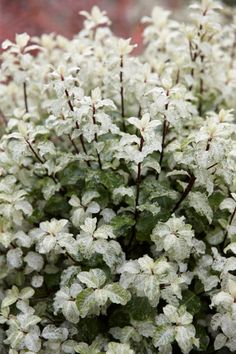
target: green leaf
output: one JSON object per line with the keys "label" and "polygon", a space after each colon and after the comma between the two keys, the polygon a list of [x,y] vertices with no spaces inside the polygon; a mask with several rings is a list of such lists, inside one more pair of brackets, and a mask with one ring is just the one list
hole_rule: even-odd
{"label": "green leaf", "polygon": [[78,295],[76,299],[76,304],[82,317],[86,317],[86,316],[90,309],[90,307],[92,304],[93,300],[91,297],[92,293],[93,295],[93,290],[89,288],[82,290]]}
{"label": "green leaf", "polygon": [[214,209],[214,208],[218,208],[221,203],[224,199],[225,198],[223,194],[222,193],[217,191],[218,192],[213,193],[209,198],[209,202],[211,207]]}
{"label": "green leaf", "polygon": [[77,335],[78,337],[78,341],[86,342],[87,343],[91,343],[100,333],[104,333],[107,331],[106,326],[106,324],[103,317],[94,317],[92,318],[84,318],[80,319],[79,326],[79,330]]}
{"label": "green leaf", "polygon": [[114,171],[108,170],[105,170],[101,171],[89,171],[88,175],[87,176],[86,181],[95,186],[99,184],[103,186],[112,193],[114,189],[119,187],[124,184],[124,177],[118,173]]}
{"label": "green leaf", "polygon": [[47,201],[47,202],[44,209],[46,213],[50,215],[55,217],[56,214],[57,218],[65,218],[68,214],[71,208],[67,201],[66,197],[64,197],[60,194],[58,193],[54,195]]}
{"label": "green leaf", "polygon": [[79,186],[80,190],[81,189],[84,187],[85,173],[83,169],[81,168],[81,164],[79,161],[75,161],[66,166],[66,168],[62,171],[58,173],[58,178],[62,186],[75,185]]}
{"label": "green leaf", "polygon": [[137,235],[137,239],[141,241],[150,241],[150,235],[157,221],[156,216],[149,212],[143,212],[139,217],[136,225]]}
{"label": "green leaf", "polygon": [[44,210],[40,208],[34,208],[33,212],[29,217],[28,219],[31,224],[39,223],[38,222],[38,221],[43,219],[44,217]]}
{"label": "green leaf", "polygon": [[135,223],[134,218],[129,216],[123,215],[119,215],[114,217],[113,217],[110,223],[113,228],[114,232],[117,236],[127,236],[128,231],[130,230]]}
{"label": "green leaf", "polygon": [[114,171],[110,171],[104,170],[106,171],[100,171],[100,183],[104,185],[109,191],[113,192],[114,189],[119,187],[120,186],[124,183],[124,178],[118,173]]}
{"label": "green leaf", "polygon": [[132,298],[129,303],[125,306],[130,316],[133,320],[142,321],[148,320],[150,319],[154,319],[155,316],[155,312],[153,308],[146,297],[140,297],[132,296]]}
{"label": "green leaf", "polygon": [[[114,327],[123,327],[130,324],[130,315],[128,307],[130,303],[130,301],[126,306],[122,307],[119,306],[117,309],[112,308],[116,306],[116,305],[111,306],[108,310],[109,327],[111,328]],[[139,312],[136,307],[135,309],[135,313]],[[111,313],[109,313],[109,311],[111,308]]]}
{"label": "green leaf", "polygon": [[44,279],[47,286],[47,288],[52,289],[50,288],[57,287],[59,285],[61,274],[59,273],[55,273],[57,274],[45,274]]}
{"label": "green leaf", "polygon": [[207,352],[207,350],[209,343],[210,340],[208,335],[207,334],[207,329],[202,326],[197,324],[195,325],[196,333],[196,337],[199,338],[199,347],[198,351],[201,351],[205,353]]}
{"label": "green leaf", "polygon": [[185,306],[187,311],[193,315],[194,315],[200,311],[201,307],[201,303],[199,298],[196,294],[189,290],[185,290],[182,294],[182,299],[180,303],[180,304]]}

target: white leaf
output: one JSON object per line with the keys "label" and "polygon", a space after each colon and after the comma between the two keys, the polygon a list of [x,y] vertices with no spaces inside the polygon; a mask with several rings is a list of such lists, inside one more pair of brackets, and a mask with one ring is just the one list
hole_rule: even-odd
{"label": "white leaf", "polygon": [[175,338],[177,342],[183,353],[184,354],[188,354],[191,350],[193,347],[193,341],[195,334],[195,329],[193,325],[189,325],[187,326],[177,326],[176,329],[176,333]]}
{"label": "white leaf", "polygon": [[174,327],[172,327],[168,325],[162,325],[157,328],[152,339],[154,347],[165,346],[173,342],[175,338],[175,336]]}
{"label": "white leaf", "polygon": [[217,335],[214,342],[214,349],[217,350],[218,350],[225,346],[225,345],[227,341],[227,337],[222,333],[221,333],[217,334]]}
{"label": "white leaf", "polygon": [[34,332],[27,333],[24,339],[24,342],[27,348],[28,349],[33,352],[39,352],[39,351],[41,348],[41,341],[39,337],[39,334]]}
{"label": "white leaf", "polygon": [[104,288],[107,292],[109,299],[114,303],[124,305],[131,299],[131,295],[128,291],[123,288],[117,283],[113,283],[108,285]]}
{"label": "white leaf", "polygon": [[189,195],[189,205],[196,210],[196,212],[200,214],[201,215],[206,217],[209,223],[213,222],[212,221],[213,216],[213,212],[210,206],[207,198],[205,194],[200,192],[191,192]]}
{"label": "white leaf", "polygon": [[77,276],[80,281],[85,284],[86,284],[87,287],[96,289],[103,285],[105,283],[106,279],[105,273],[100,269],[92,269],[88,272],[80,272]]}
{"label": "white leaf", "polygon": [[48,325],[43,329],[42,333],[42,337],[48,340],[57,341],[61,341],[61,342],[66,340],[68,336],[69,332],[67,328],[63,327],[57,327],[54,325]]}
{"label": "white leaf", "polygon": [[2,301],[1,306],[2,308],[7,307],[13,304],[18,300],[19,292],[18,288],[15,286],[13,286],[12,289],[8,290],[8,294],[7,295]]}
{"label": "white leaf", "polygon": [[72,301],[67,301],[63,304],[62,311],[63,315],[65,316],[66,320],[74,324],[79,322],[80,314],[75,302],[75,301],[70,300]]}
{"label": "white leaf", "polygon": [[25,300],[31,298],[34,294],[35,293],[34,289],[30,287],[27,287],[25,288],[20,291],[19,298],[22,298],[20,299]]}

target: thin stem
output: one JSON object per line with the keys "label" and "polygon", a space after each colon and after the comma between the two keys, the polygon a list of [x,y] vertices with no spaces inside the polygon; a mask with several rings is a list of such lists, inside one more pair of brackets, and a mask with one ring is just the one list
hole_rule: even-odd
{"label": "thin stem", "polygon": [[[74,140],[71,135],[72,134],[68,134],[68,137],[73,146],[76,153],[79,154],[79,150]],[[65,118],[63,114],[62,115],[62,119],[65,120]]]}
{"label": "thin stem", "polygon": [[[140,192],[141,174],[141,170],[142,166],[140,161],[138,164],[138,169],[136,181],[136,193],[135,204],[134,217],[135,223],[132,229],[132,234],[129,241],[128,246],[129,249],[131,245],[136,236],[136,226],[138,219],[139,213],[138,209]],[[142,135],[140,139],[139,151],[142,152],[143,147],[144,143],[144,139]]]}
{"label": "thin stem", "polygon": [[42,159],[33,147],[31,143],[26,139],[25,140],[29,147],[32,152],[38,161],[42,164],[44,164],[45,161]]}
{"label": "thin stem", "polygon": [[231,216],[229,221],[229,225],[231,225],[236,214],[236,206]]}
{"label": "thin stem", "polygon": [[235,207],[232,214],[231,213],[231,217],[230,217],[227,229],[225,232],[224,237],[224,248],[226,245],[226,241],[228,234],[228,228],[231,224],[232,225],[233,220],[236,214],[236,207]]}
{"label": "thin stem", "polygon": [[67,98],[67,102],[69,107],[72,112],[74,112],[74,110],[73,106],[69,97],[69,93],[67,89],[65,89],[65,93]]}
{"label": "thin stem", "polygon": [[207,141],[206,150],[207,151],[209,151],[212,139],[212,137],[209,137]]}
{"label": "thin stem", "polygon": [[[204,92],[204,82],[202,77],[200,79],[199,87],[200,85],[199,92],[200,95],[199,99],[199,103],[198,108],[199,114],[201,117],[202,113],[202,96]],[[204,56],[202,55],[200,56],[201,60],[202,65],[203,64],[204,58]],[[202,67],[201,74],[202,75],[204,74],[204,67]]]}
{"label": "thin stem", "polygon": [[[231,51],[231,58],[229,66],[230,69],[233,69],[235,60],[236,52],[236,30],[234,34],[234,39]],[[229,84],[230,80],[230,79],[229,77],[226,81],[226,85]]]}
{"label": "thin stem", "polygon": [[3,112],[0,110],[0,121],[2,121],[3,122],[6,127],[8,122]]}
{"label": "thin stem", "polygon": [[[96,109],[94,103],[92,106],[92,117],[93,123],[96,127]],[[99,165],[99,167],[102,171],[102,165],[100,155],[98,151],[97,150],[96,148],[98,161]],[[97,133],[95,133],[95,142],[98,143],[98,140]]]}
{"label": "thin stem", "polygon": [[[82,148],[85,154],[87,155],[87,150],[85,146],[83,135],[82,133],[79,138],[80,138],[80,143],[81,141]],[[76,128],[79,129],[80,129],[79,123],[76,121]],[[89,166],[90,166],[90,162],[88,161],[86,161],[88,165]]]}
{"label": "thin stem", "polygon": [[74,148],[76,153],[79,154],[79,150],[74,140],[71,136],[72,135],[68,134],[68,137],[72,144]]}
{"label": "thin stem", "polygon": [[[46,161],[41,158],[30,142],[26,139],[25,140],[25,141],[29,147],[31,151],[37,160],[43,165]],[[58,182],[58,181],[53,175],[49,175],[47,171],[46,170],[46,175],[53,180],[56,185]]]}
{"label": "thin stem", "polygon": [[180,198],[172,210],[171,214],[175,212],[180,206],[182,203],[186,198],[192,189],[194,185],[196,178],[193,173],[190,173],[190,179],[188,184],[186,188],[182,194]]}
{"label": "thin stem", "polygon": [[123,78],[123,69],[124,65],[123,60],[123,55],[121,55],[120,58],[120,90],[121,106],[121,114],[123,122],[123,128],[124,132],[126,132],[125,119],[124,121],[125,116],[124,99],[124,95]]}
{"label": "thin stem", "polygon": [[[72,103],[70,99],[69,93],[67,89],[65,89],[65,94],[67,99],[67,103],[71,111],[74,112],[74,108]],[[82,146],[82,148],[85,154],[87,155],[87,151],[85,145],[83,137],[83,134],[81,134],[79,138]],[[79,129],[80,129],[80,127],[77,121],[76,122],[76,128]],[[89,167],[91,166],[89,161],[86,161],[86,162]],[[61,80],[64,81],[64,77],[65,76],[61,75]]]}
{"label": "thin stem", "polygon": [[194,61],[194,56],[193,52],[192,43],[190,39],[189,41],[189,51],[191,60]]}
{"label": "thin stem", "polygon": [[180,77],[180,69],[177,70],[177,71],[175,84],[177,85],[179,83]]}
{"label": "thin stem", "polygon": [[139,105],[138,118],[141,118],[142,110],[142,109],[141,105]]}
{"label": "thin stem", "polygon": [[[198,46],[196,44],[195,51],[194,53],[193,50],[193,45],[191,41],[189,39],[189,47],[190,57],[193,64],[196,60],[199,54],[200,53],[196,50],[198,50]],[[194,77],[194,68],[191,69],[191,75],[193,79]],[[193,86],[192,84],[189,88],[189,90],[192,90]]]}
{"label": "thin stem", "polygon": [[[166,137],[168,133],[169,126],[169,122],[167,120],[166,115],[165,113],[164,118],[162,133],[162,139],[161,150],[160,157],[159,161],[160,169],[162,168],[162,164],[164,156],[165,144]],[[168,110],[169,102],[167,102],[165,106],[166,111]],[[167,89],[167,97],[169,96],[169,92]],[[159,177],[160,172],[158,175],[157,173],[157,180]]]}
{"label": "thin stem", "polygon": [[[75,150],[76,153],[79,154],[79,149],[71,135],[72,134],[68,134],[68,137]],[[63,114],[62,115],[62,119],[65,120],[65,118]]]}
{"label": "thin stem", "polygon": [[163,126],[162,137],[162,141],[161,148],[162,148],[159,161],[160,167],[162,166],[162,163],[164,155],[165,142],[166,136],[168,132],[168,128],[169,124],[166,119],[166,115],[164,118]]}
{"label": "thin stem", "polygon": [[209,166],[207,169],[208,170],[218,165],[218,161],[217,163],[215,163]]}
{"label": "thin stem", "polygon": [[27,85],[25,81],[23,84],[24,99],[25,110],[27,114],[29,111],[28,106],[28,102],[27,89]]}
{"label": "thin stem", "polygon": [[230,68],[233,69],[236,51],[236,31],[234,34],[234,41],[232,47],[231,55],[231,59]]}

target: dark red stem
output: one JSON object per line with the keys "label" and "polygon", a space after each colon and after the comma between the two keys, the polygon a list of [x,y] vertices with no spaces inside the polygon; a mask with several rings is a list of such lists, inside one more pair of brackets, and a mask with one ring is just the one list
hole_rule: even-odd
{"label": "dark red stem", "polygon": [[27,113],[29,112],[28,107],[28,102],[27,89],[27,85],[25,81],[23,84],[24,99],[25,109],[26,113]]}
{"label": "dark red stem", "polygon": [[188,184],[186,188],[182,194],[180,198],[172,210],[171,214],[172,213],[173,213],[179,208],[181,204],[186,198],[192,189],[194,185],[196,178],[192,172],[190,175],[190,179]]}
{"label": "dark red stem", "polygon": [[[96,125],[96,109],[94,103],[92,106],[92,113],[93,111],[92,116],[93,124]],[[97,155],[99,166],[99,167],[102,171],[102,165],[100,155],[97,150]],[[97,133],[95,133],[95,140],[97,144],[98,142],[98,140]]]}

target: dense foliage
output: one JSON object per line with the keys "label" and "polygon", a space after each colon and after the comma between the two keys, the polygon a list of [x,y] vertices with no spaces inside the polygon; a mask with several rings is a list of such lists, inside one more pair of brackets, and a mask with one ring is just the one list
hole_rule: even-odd
{"label": "dense foliage", "polygon": [[155,7],[151,16],[143,19],[147,25],[144,32],[145,51],[139,58],[131,54],[135,46],[128,40],[116,38],[109,28],[110,22],[105,13],[94,7],[90,13],[82,12],[86,18],[83,30],[71,40],[52,34],[46,34],[39,38],[31,38],[26,34],[17,35],[15,44],[8,40],[2,44],[0,98],[2,125],[0,148],[0,243],[1,353],[29,353],[132,354],[217,352],[236,352],[236,212],[236,129],[234,112],[236,88],[236,26],[225,22],[218,3],[212,0],[203,0],[201,4],[191,6],[188,24],[181,24],[170,19],[168,11]]}

